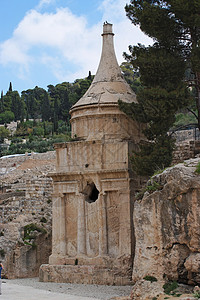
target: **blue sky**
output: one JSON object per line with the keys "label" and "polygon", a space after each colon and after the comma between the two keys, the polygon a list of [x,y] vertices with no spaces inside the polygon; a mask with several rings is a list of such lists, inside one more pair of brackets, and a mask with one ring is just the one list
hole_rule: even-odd
{"label": "blue sky", "polygon": [[13,90],[23,91],[38,86],[47,89],[47,85],[51,84],[55,85],[65,81],[73,82],[76,78],[85,78],[90,70],[95,75],[99,63],[101,52],[101,35],[103,22],[106,21],[113,24],[113,30],[115,34],[115,48],[117,57],[119,64],[124,60],[122,56],[123,52],[127,52],[129,44],[133,45],[139,43],[148,44],[152,41],[142,33],[138,28],[134,26],[126,16],[124,9],[125,4],[130,2],[126,0],[8,0],[0,0],[0,9],[1,13],[0,24],[0,91],[7,92],[10,82],[12,82]]}

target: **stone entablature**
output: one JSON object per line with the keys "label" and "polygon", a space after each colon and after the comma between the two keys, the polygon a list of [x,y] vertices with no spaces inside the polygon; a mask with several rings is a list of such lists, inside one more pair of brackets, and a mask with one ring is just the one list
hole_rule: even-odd
{"label": "stone entablature", "polygon": [[72,172],[85,172],[87,169],[87,172],[94,170],[96,172],[104,170],[114,170],[119,169],[126,170],[131,169],[128,155],[135,147],[134,143],[130,141],[108,141],[104,142],[97,140],[98,141],[92,140],[94,141],[76,141],[68,143],[56,144],[55,147],[57,154],[57,162],[56,171],[57,173]]}

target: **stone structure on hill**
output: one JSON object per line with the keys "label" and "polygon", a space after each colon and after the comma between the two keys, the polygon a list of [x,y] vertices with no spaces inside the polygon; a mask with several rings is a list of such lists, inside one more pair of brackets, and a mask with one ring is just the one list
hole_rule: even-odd
{"label": "stone structure on hill", "polygon": [[127,102],[137,101],[135,95],[123,78],[115,56],[113,40],[112,24],[105,23],[103,27],[103,43],[101,60],[95,77],[90,87],[83,97],[71,108],[71,115],[72,135],[76,141],[55,145],[57,158],[56,171],[51,174],[54,183],[53,204],[53,219],[52,254],[49,259],[49,264],[40,266],[40,281],[69,282],[95,284],[114,284],[121,285],[130,284],[132,275],[132,269],[134,253],[134,233],[132,217],[133,211],[133,191],[138,189],[140,182],[133,175],[130,169],[129,156],[142,137],[140,125],[127,117],[118,107],[118,99]]}
{"label": "stone structure on hill", "polygon": [[0,192],[0,259],[3,263],[5,270],[5,276],[8,278],[17,278],[34,277],[38,276],[40,265],[48,262],[48,258],[51,252],[51,238],[52,218],[51,209],[52,179],[46,176],[49,172],[54,170],[55,162],[55,151],[28,156],[18,155],[6,158],[0,158],[0,177],[1,181]]}

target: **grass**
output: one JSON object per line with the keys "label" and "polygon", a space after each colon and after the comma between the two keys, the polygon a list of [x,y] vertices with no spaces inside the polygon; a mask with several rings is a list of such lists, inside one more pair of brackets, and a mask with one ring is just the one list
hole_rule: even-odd
{"label": "grass", "polygon": [[195,172],[195,173],[200,174],[200,161],[197,165]]}
{"label": "grass", "polygon": [[138,200],[142,199],[143,195],[144,197],[145,192],[151,193],[150,194],[154,192],[154,191],[161,190],[163,186],[159,183],[155,181],[150,181],[152,182],[149,182],[147,186],[140,190],[136,195],[136,200]]}

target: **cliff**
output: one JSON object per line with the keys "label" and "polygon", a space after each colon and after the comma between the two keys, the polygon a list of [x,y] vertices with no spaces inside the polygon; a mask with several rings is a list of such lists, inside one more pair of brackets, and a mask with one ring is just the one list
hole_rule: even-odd
{"label": "cliff", "polygon": [[[188,160],[167,169],[160,174],[152,177],[143,191],[144,195],[141,192],[135,203],[133,216],[136,242],[133,272],[133,282],[136,283],[133,289],[132,299],[148,299],[140,293],[144,286],[144,282],[143,278],[146,276],[154,276],[159,282],[176,281],[180,283],[196,285],[200,285],[200,276],[199,272],[200,266],[200,176],[196,171],[197,165],[200,161],[200,158]],[[138,294],[138,286],[142,285],[140,291]]]}

